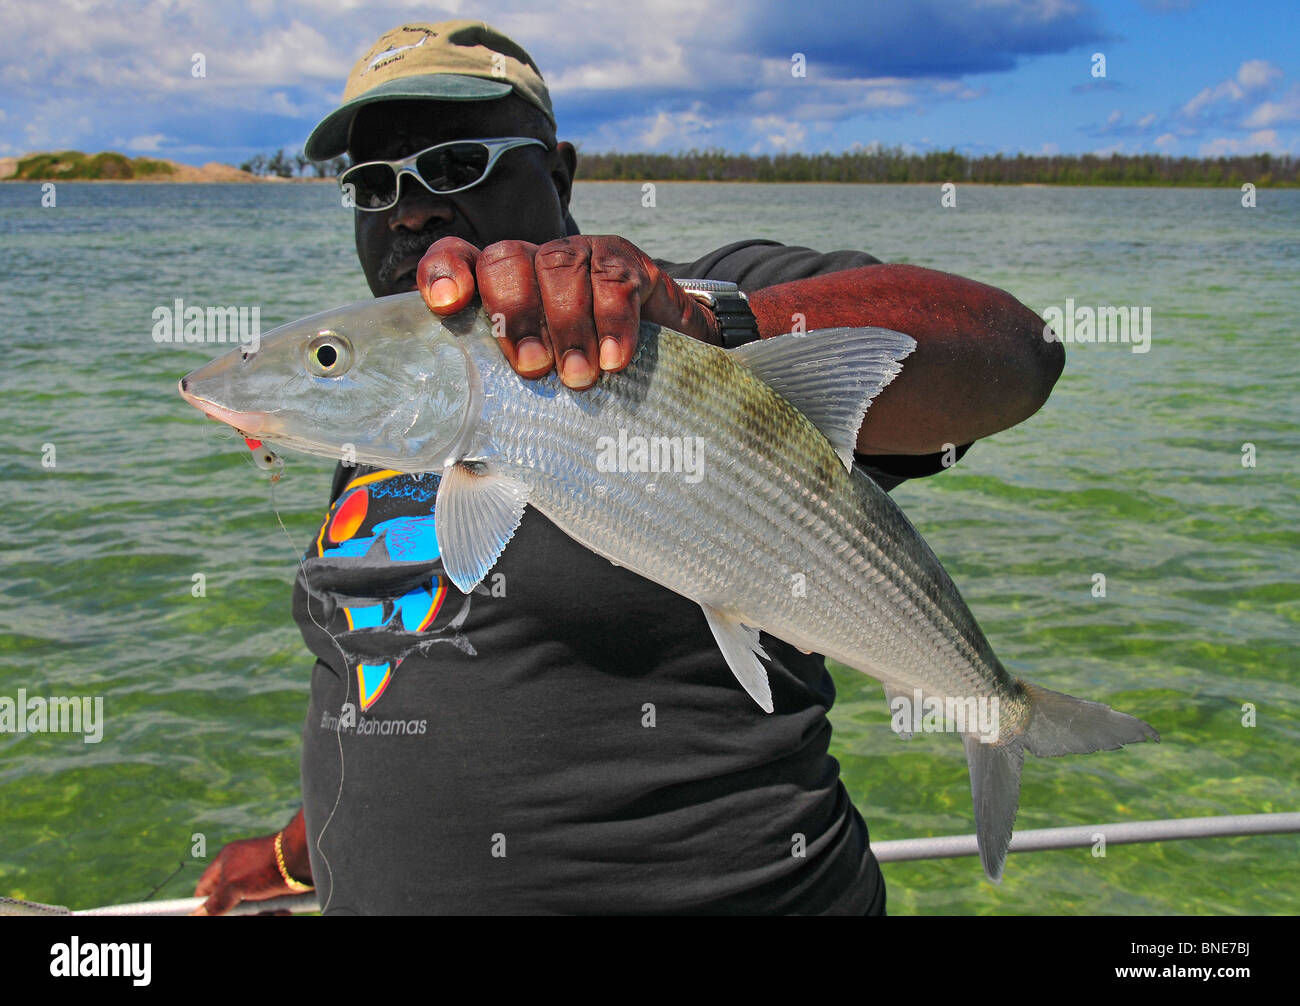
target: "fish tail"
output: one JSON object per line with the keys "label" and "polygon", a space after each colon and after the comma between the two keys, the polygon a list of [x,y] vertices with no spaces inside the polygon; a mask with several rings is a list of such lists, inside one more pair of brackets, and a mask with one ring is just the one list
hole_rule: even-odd
{"label": "fish tail", "polygon": [[1150,725],[1137,718],[1114,710],[1102,703],[1081,699],[1028,683],[1022,683],[1030,702],[1030,719],[1024,734],[1025,745],[1032,754],[1043,757],[1116,749],[1126,744],[1151,740],[1159,742],[1159,735]]}
{"label": "fish tail", "polygon": [[969,769],[981,862],[990,881],[1000,882],[1018,808],[1021,772],[1025,749],[1042,758],[1115,749],[1130,743],[1160,740],[1158,733],[1144,721],[1114,710],[1105,704],[1077,698],[1021,681],[1031,708],[1025,729],[993,743],[983,743],[978,734],[968,733],[963,736]]}

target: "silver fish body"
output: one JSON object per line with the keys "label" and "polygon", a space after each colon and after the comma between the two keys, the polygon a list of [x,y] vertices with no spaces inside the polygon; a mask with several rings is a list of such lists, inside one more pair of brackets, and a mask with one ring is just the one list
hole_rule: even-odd
{"label": "silver fish body", "polygon": [[[467,348],[484,385],[481,458],[530,485],[528,501],[582,545],[660,584],[805,650],[819,652],[882,680],[940,695],[998,695],[1005,705],[1024,705],[1023,693],[1001,665],[938,559],[890,497],[856,468],[846,468],[824,435],[794,407],[734,358],[680,334],[644,325],[637,360],[623,372],[606,375],[590,391],[570,392],[554,375],[521,385],[493,340],[478,337]],[[674,447],[703,439],[699,481],[686,471],[599,470],[599,445],[635,439]]]}
{"label": "silver fish body", "polygon": [[[838,329],[783,337],[727,352],[653,325],[643,325],[637,355],[623,372],[604,375],[591,390],[572,392],[554,375],[527,382],[510,369],[481,311],[438,322],[412,294],[316,316],[266,335],[260,353],[281,361],[300,360],[308,340],[337,335],[350,359],[352,380],[390,401],[388,411],[332,378],[241,383],[238,363],[219,360],[185,379],[181,392],[204,411],[270,441],[336,457],[346,444],[361,461],[408,471],[443,471],[434,515],[447,574],[464,590],[487,575],[529,502],[583,546],[699,604],[730,668],[757,703],[773,710],[757,630],[864,672],[883,682],[887,696],[939,701],[948,711],[993,707],[994,731],[959,723],[970,767],[982,862],[991,879],[1000,878],[1017,808],[1023,751],[1046,755],[1091,751],[1159,737],[1146,723],[1106,707],[1022,682],[1005,671],[940,561],[890,497],[848,462],[864,411],[915,344],[906,336],[878,329]],[[389,370],[379,381],[368,382],[367,366]],[[366,333],[381,336],[382,349],[366,347]],[[294,394],[305,394],[307,405],[286,408]]]}

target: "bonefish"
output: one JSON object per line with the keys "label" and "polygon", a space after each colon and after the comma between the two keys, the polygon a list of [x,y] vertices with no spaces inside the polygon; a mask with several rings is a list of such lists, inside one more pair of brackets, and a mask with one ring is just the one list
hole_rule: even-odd
{"label": "bonefish", "polygon": [[596,553],[698,603],[732,673],[762,710],[774,711],[759,631],[865,672],[883,683],[887,698],[933,700],[949,710],[980,702],[997,708],[996,729],[959,723],[968,762],[982,864],[990,879],[1000,879],[1015,820],[1024,752],[1047,756],[1089,752],[1159,738],[1150,725],[1108,707],[1023,682],[1005,671],[940,561],[890,497],[851,463],[858,430],[871,401],[897,374],[916,343],[907,335],[879,328],[841,328],[789,334],[726,351],[645,322],[630,366],[577,393],[554,375],[526,381],[511,370],[481,309],[438,320],[413,292],[358,304],[295,321],[263,336],[259,350],[236,349],[184,378],[180,392],[191,404],[251,437],[295,450],[408,472],[441,472],[433,519],[445,571],[467,593],[492,570],[530,503],[566,533]]}

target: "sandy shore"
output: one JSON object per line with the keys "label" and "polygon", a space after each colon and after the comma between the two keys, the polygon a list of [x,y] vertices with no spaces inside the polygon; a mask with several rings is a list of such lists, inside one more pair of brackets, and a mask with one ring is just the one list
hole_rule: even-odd
{"label": "sandy shore", "polygon": [[[75,182],[90,181],[121,182],[145,181],[150,182],[203,183],[256,182],[334,182],[334,178],[282,178],[278,176],[257,176],[228,164],[217,162],[210,162],[198,167],[159,158],[151,158],[172,166],[174,173],[142,176],[126,179],[67,179]],[[26,153],[21,157],[0,157],[0,180],[12,180],[20,160],[34,155]]]}

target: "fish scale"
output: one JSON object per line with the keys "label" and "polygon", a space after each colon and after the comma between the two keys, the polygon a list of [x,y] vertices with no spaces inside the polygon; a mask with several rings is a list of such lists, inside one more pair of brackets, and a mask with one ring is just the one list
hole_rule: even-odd
{"label": "fish scale", "polygon": [[[921,572],[932,586],[948,578],[914,546],[924,543],[908,523],[913,548],[892,551],[910,560],[908,570],[873,542],[871,533],[903,516],[882,491],[864,514],[865,476],[846,471],[822,433],[739,363],[677,333],[645,325],[633,364],[585,392],[573,393],[550,374],[524,396],[509,393],[519,382],[494,343],[480,340],[470,352],[485,386],[484,428],[498,452],[494,459],[531,483],[530,502],[573,538],[608,558],[625,549],[644,559],[624,565],[686,596],[712,602],[745,596],[750,605],[734,612],[746,622],[797,645],[811,643],[845,664],[891,677],[891,671],[935,694],[996,695],[1004,702],[1023,702],[1010,676],[998,662],[961,666],[991,651],[972,619],[948,619],[917,581]],[[706,429],[704,480],[692,486],[678,473],[594,472],[599,437],[617,438],[621,428],[630,436],[691,437]],[[796,555],[825,585],[800,599],[789,589]],[[804,459],[799,475],[776,480],[772,455]],[[604,478],[607,489],[599,509],[581,503],[592,477]],[[769,546],[736,555],[725,540],[740,536]],[[692,554],[678,529],[700,527],[702,553]],[[789,536],[775,548],[770,534],[752,535],[755,525],[770,533],[783,528]],[[862,593],[863,583],[887,582],[885,595]],[[959,656],[953,633],[967,645]],[[893,629],[880,644],[882,623]],[[657,488],[652,497],[644,487],[652,480]]]}
{"label": "fish scale", "polygon": [[[408,472],[441,471],[434,515],[444,571],[466,593],[484,579],[515,532],[528,502],[585,547],[700,604],[724,660],[755,703],[775,713],[757,630],[877,677],[891,703],[940,700],[937,729],[961,730],[970,776],[981,862],[990,879],[1000,879],[1015,819],[1025,750],[1039,756],[1084,753],[1160,737],[1134,716],[1016,679],[1005,670],[937,557],[891,498],[861,472],[848,466],[865,410],[916,345],[909,337],[882,329],[837,329],[786,335],[728,352],[644,323],[633,363],[584,391],[570,391],[554,375],[528,382],[510,370],[482,310],[436,320],[414,293],[324,312],[266,334],[256,354],[237,350],[186,377],[180,393],[195,406],[248,435],[308,452]],[[704,438],[701,479],[692,483],[685,472],[601,471],[601,437],[617,440],[626,437]],[[956,720],[946,701],[987,701],[998,713],[992,729]],[[805,575],[805,596],[792,589],[797,572]],[[312,355],[322,343],[331,347],[328,359]]]}

